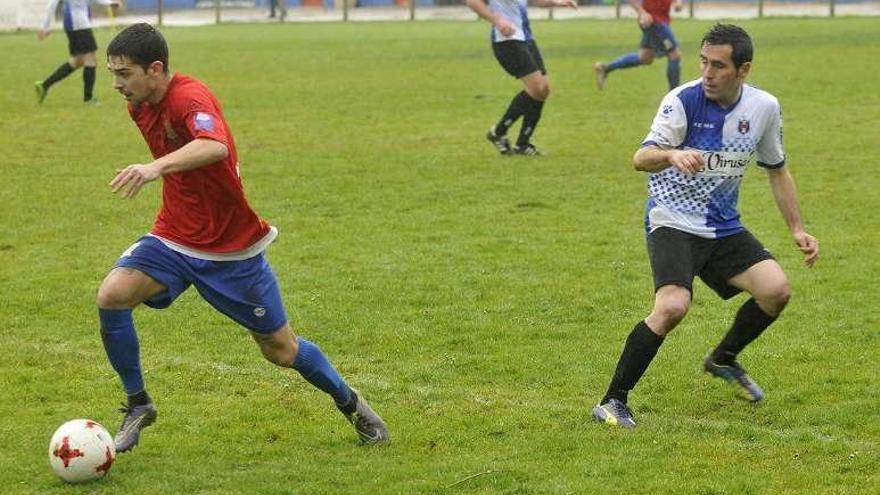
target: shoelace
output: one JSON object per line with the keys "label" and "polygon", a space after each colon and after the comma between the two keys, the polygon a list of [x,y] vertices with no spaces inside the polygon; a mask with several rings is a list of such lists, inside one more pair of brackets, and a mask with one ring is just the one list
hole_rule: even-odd
{"label": "shoelace", "polygon": [[734,362],[728,365],[723,365],[730,369],[731,374],[736,378],[740,379],[745,376],[746,376],[746,372],[744,368],[738,363],[734,361]]}
{"label": "shoelace", "polygon": [[366,432],[371,435],[373,431],[372,424],[368,418],[356,412],[355,412],[350,415],[350,420],[355,427],[358,432]]}
{"label": "shoelace", "polygon": [[359,430],[368,430],[370,425],[368,420],[364,417],[360,415],[358,415],[356,420],[357,424]]}
{"label": "shoelace", "polygon": [[627,417],[631,417],[632,415],[631,411],[625,403],[618,401],[613,401],[610,405],[614,412],[616,416],[622,418]]}
{"label": "shoelace", "polygon": [[134,419],[134,415],[132,413],[136,407],[131,407],[121,402],[121,406],[118,411],[125,414],[123,419],[122,424],[119,429],[121,431],[125,429],[128,423],[129,423]]}
{"label": "shoelace", "polygon": [[368,425],[366,418],[362,415],[355,412],[350,415],[351,422],[357,427],[358,431]]}
{"label": "shoelace", "polygon": [[752,387],[752,381],[748,376],[746,370],[738,363],[734,361],[732,364],[726,365],[720,365],[728,369],[729,376],[743,386],[747,388]]}
{"label": "shoelace", "polygon": [[752,385],[752,382],[743,368],[737,365],[735,368],[734,375],[737,381],[743,385],[748,387]]}

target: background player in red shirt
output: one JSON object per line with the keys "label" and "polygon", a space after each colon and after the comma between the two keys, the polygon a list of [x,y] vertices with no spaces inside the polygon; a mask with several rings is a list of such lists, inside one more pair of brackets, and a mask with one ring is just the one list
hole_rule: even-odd
{"label": "background player in red shirt", "polygon": [[303,338],[295,336],[287,320],[276,278],[263,254],[278,232],[250,208],[243,191],[234,140],[216,98],[202,82],[185,75],[170,73],[166,41],[150,24],[139,23],[125,29],[113,39],[107,49],[108,68],[113,75],[113,87],[127,99],[129,112],[147,142],[155,160],[147,164],[132,164],[118,171],[109,186],[125,198],[134,197],[145,184],[162,177],[162,205],[153,229],[125,251],[102,283],[97,296],[102,338],[110,363],[120,376],[129,399],[123,420],[115,439],[117,452],[128,451],[138,443],[141,430],[154,422],[158,414],[145,388],[139,360],[139,347],[131,310],[142,303],[155,308],[166,308],[192,284],[211,306],[249,330],[266,359],[280,366],[293,368],[316,387],[330,395],[365,443],[376,443],[388,440],[387,426],[356,391],[351,390],[318,347]]}
{"label": "background player in red shirt", "polygon": [[639,51],[624,55],[607,64],[598,61],[594,64],[597,86],[602,91],[608,74],[613,71],[643,65],[650,65],[656,56],[667,56],[667,78],[670,90],[678,86],[680,79],[680,57],[679,44],[670,27],[670,9],[674,8],[677,13],[682,9],[682,0],[629,0],[630,4],[638,15],[638,22],[643,34],[641,39]]}

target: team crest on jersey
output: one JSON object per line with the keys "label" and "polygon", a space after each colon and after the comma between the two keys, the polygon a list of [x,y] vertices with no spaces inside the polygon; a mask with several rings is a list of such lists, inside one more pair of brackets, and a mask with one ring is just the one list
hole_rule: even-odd
{"label": "team crest on jersey", "polygon": [[173,128],[170,121],[165,121],[164,126],[166,134],[167,139],[171,141],[178,140],[179,136]]}
{"label": "team crest on jersey", "polygon": [[743,118],[739,119],[738,128],[739,133],[744,134],[748,134],[748,133],[750,129],[750,123],[747,119]]}
{"label": "team crest on jersey", "polygon": [[197,112],[194,117],[194,127],[196,130],[213,131],[214,129],[214,121],[213,117],[209,114],[202,112]]}

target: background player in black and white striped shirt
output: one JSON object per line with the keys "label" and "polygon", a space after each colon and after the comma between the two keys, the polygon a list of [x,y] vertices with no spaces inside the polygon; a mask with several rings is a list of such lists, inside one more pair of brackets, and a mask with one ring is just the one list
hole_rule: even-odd
{"label": "background player in black and white striped shirt", "polygon": [[[529,141],[540,119],[543,106],[550,93],[550,87],[542,57],[539,51],[529,24],[526,0],[488,0],[488,5],[482,0],[466,0],[469,7],[482,18],[494,25],[491,34],[493,50],[496,58],[505,71],[523,82],[525,89],[515,96],[499,122],[488,131],[487,137],[501,154],[538,155],[542,153]],[[576,8],[577,4],[574,0],[535,0],[534,4],[541,7],[552,7],[556,6]],[[524,118],[515,146],[511,146],[506,136],[508,130],[520,117]]]}

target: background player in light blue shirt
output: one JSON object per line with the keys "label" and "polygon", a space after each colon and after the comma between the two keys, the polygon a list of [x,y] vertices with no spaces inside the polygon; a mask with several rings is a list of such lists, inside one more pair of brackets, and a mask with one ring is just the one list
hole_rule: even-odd
{"label": "background player in light blue shirt", "polygon": [[673,90],[663,100],[642,148],[634,154],[634,168],[650,174],[648,180],[649,198],[646,211],[647,244],[654,278],[655,294],[654,308],[647,318],[637,323],[628,337],[607,392],[593,411],[595,420],[628,428],[636,426],[627,404],[628,392],[634,387],[654,357],[667,334],[685,317],[691,303],[694,276],[698,276],[725,300],[743,291],[752,295],[739,309],[732,326],[717,347],[703,361],[704,370],[712,376],[723,378],[754,403],[763,399],[764,393],[736,361],[737,355],[779,316],[792,294],[785,274],[770,253],[741,224],[737,207],[738,191],[744,171],[753,155],[768,174],[770,186],[778,207],[807,266],[812,266],[818,258],[818,241],[806,231],[800,216],[795,184],[786,166],[782,137],[782,124],[778,101],[772,95],[744,83],[751,69],[752,43],[746,32],[737,26],[717,24],[703,37],[701,53],[701,78]]}
{"label": "background player in light blue shirt", "polygon": [[[502,155],[541,155],[541,153],[530,141],[541,116],[543,106],[550,93],[550,88],[543,60],[532,33],[528,17],[526,0],[489,0],[488,6],[481,0],[466,0],[469,7],[481,17],[492,24],[491,38],[494,55],[502,68],[512,76],[522,81],[526,89],[515,96],[499,122],[488,131],[487,138]],[[542,7],[564,6],[576,8],[576,2],[572,0],[535,0],[535,4]],[[521,116],[523,121],[515,146],[511,146],[506,136],[507,131]]]}

